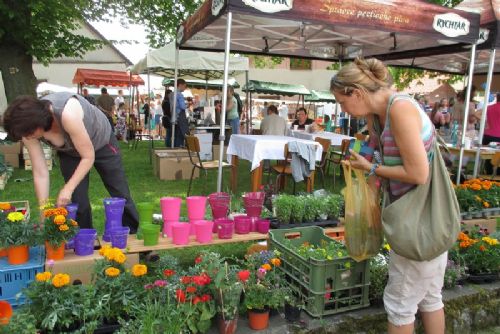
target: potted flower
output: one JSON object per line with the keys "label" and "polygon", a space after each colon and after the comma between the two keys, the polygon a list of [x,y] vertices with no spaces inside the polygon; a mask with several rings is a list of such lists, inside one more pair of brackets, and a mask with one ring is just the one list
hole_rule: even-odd
{"label": "potted flower", "polygon": [[246,257],[245,264],[249,274],[248,278],[245,283],[245,294],[244,303],[248,311],[250,329],[261,330],[268,327],[270,309],[274,309],[284,306],[287,289],[285,285],[283,285],[284,279],[282,271],[274,269],[281,265],[281,261],[275,252],[267,251],[263,251],[258,253],[254,253]]}
{"label": "potted flower", "polygon": [[38,225],[29,220],[25,219],[25,215],[21,212],[5,210],[0,210],[0,248],[7,249],[8,262],[15,265],[24,263],[29,260],[29,247],[39,244],[40,240],[40,233]]}
{"label": "potted flower", "polygon": [[60,260],[64,258],[64,254],[65,244],[75,236],[79,229],[76,221],[68,217],[68,211],[64,208],[48,208],[43,211],[43,214],[45,218],[43,228],[43,237],[44,237],[47,255],[47,259],[56,260]]}

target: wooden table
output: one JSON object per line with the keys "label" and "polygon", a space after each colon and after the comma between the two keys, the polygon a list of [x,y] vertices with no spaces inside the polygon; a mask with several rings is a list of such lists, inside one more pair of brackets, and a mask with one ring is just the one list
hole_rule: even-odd
{"label": "wooden table", "polygon": [[[496,152],[500,152],[499,151],[498,149],[491,148],[487,146],[482,146],[480,149],[480,159],[484,160],[488,160],[492,159]],[[476,153],[476,149],[464,149],[464,157],[475,158]],[[460,148],[451,146],[447,146],[448,149],[452,155],[457,155],[457,157],[460,153]]]}
{"label": "wooden table", "polygon": [[[136,239],[136,235],[129,235],[127,243],[127,253],[137,253],[153,251],[176,249],[190,247],[215,245],[222,244],[247,242],[249,241],[268,240],[268,234],[263,234],[255,232],[252,232],[248,234],[234,234],[232,239],[219,239],[214,233],[212,242],[208,244],[201,244],[195,240],[195,236],[190,236],[190,242],[186,245],[175,245],[170,238],[165,238],[160,236],[158,244],[153,246],[144,246],[144,241]],[[325,233],[335,239],[343,236],[344,231],[344,227],[325,228]],[[105,242],[101,241],[102,244],[110,244]]]}
{"label": "wooden table", "polygon": [[[239,159],[244,159],[251,162],[251,191],[258,191],[262,182],[263,165],[261,162],[264,160],[285,160],[284,151],[285,144],[292,141],[297,141],[309,144],[313,144],[317,147],[316,152],[316,161],[321,161],[322,153],[322,147],[319,143],[309,140],[300,139],[288,136],[249,135],[232,135],[227,150],[227,155],[228,161],[232,164],[231,183],[232,192],[236,192],[237,186]],[[308,191],[312,191],[314,183],[314,172],[308,180],[307,187]]]}

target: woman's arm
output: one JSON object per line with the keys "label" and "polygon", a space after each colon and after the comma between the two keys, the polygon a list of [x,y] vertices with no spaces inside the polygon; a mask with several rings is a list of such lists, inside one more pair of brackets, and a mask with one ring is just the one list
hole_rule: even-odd
{"label": "woman's arm", "polygon": [[[379,166],[375,172],[376,175],[384,178],[396,180],[412,184],[423,184],[427,181],[429,173],[429,165],[426,151],[420,136],[422,124],[418,110],[409,101],[399,100],[392,105],[390,112],[391,131],[396,145],[399,149],[403,165],[399,166]],[[372,164],[356,152],[351,151],[352,156],[356,159],[348,162],[355,168],[362,169],[366,171],[370,171]]]}
{"label": "woman's arm", "polygon": [[68,134],[81,158],[80,162],[72,175],[60,192],[57,199],[57,206],[63,206],[70,203],[72,194],[76,187],[84,178],[93,166],[95,155],[95,150],[91,141],[88,133],[85,129],[83,121],[83,110],[78,100],[74,98],[69,99],[64,108],[61,119],[63,128]]}
{"label": "woman's arm", "polygon": [[40,141],[37,139],[29,139],[23,138],[23,145],[27,148],[32,165],[32,176],[33,174],[35,192],[39,205],[41,206],[46,204],[49,197],[50,179],[48,170],[43,150]]}

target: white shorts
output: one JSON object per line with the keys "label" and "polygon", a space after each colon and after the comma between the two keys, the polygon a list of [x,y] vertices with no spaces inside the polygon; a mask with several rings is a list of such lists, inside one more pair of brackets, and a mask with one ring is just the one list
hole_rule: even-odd
{"label": "white shorts", "polygon": [[418,309],[422,312],[431,312],[436,311],[444,307],[441,292],[443,286],[445,269],[447,264],[447,251],[431,261],[415,261],[402,257],[391,251],[389,265],[389,278],[388,283],[384,291],[384,303],[385,309],[388,315],[388,321],[396,326],[401,326],[413,323],[415,320],[415,315]]}

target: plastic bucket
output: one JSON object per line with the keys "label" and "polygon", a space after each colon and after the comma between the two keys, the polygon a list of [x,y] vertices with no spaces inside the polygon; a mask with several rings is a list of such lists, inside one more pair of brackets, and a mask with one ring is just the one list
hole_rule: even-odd
{"label": "plastic bucket", "polygon": [[177,197],[163,197],[160,199],[160,203],[163,221],[179,221],[182,201],[182,199]]}
{"label": "plastic bucket", "polygon": [[[78,208],[78,203],[71,203],[65,206],[65,207],[68,212],[68,216],[67,217],[76,221],[77,212]],[[65,244],[65,249],[73,249],[75,246],[75,240],[76,239],[72,238]]]}
{"label": "plastic bucket", "polygon": [[85,256],[92,255],[94,251],[94,243],[97,237],[97,233],[95,229],[80,229],[74,239],[74,250],[76,255],[81,256]]}
{"label": "plastic bucket", "polygon": [[238,234],[247,234],[251,231],[252,223],[252,217],[249,217],[245,215],[241,215],[239,216],[235,216],[234,219],[234,225],[235,233]]}
{"label": "plastic bucket", "polygon": [[188,217],[189,221],[194,221],[203,220],[205,216],[206,205],[207,197],[203,196],[191,196],[186,198]]}
{"label": "plastic bucket", "polygon": [[260,219],[256,221],[256,231],[263,234],[267,234],[269,231],[270,225],[270,221],[266,219]]}
{"label": "plastic bucket", "polygon": [[112,197],[110,198],[105,198],[103,201],[105,212],[106,221],[105,219],[105,229],[103,237],[103,241],[110,242],[111,240],[110,235],[108,231],[115,228],[122,227],[122,221],[123,213],[126,202],[125,198]]}
{"label": "plastic bucket", "polygon": [[201,220],[202,221],[197,221],[193,223],[195,230],[196,239],[199,243],[204,244],[209,243],[212,241],[213,237],[212,229],[214,224],[213,221]]}
{"label": "plastic bucket", "polygon": [[159,234],[160,230],[160,226],[158,225],[148,224],[150,225],[144,225],[142,229],[143,231],[144,242],[144,246],[153,246],[158,244]]}
{"label": "plastic bucket", "polygon": [[230,194],[223,192],[215,192],[217,193],[213,193],[208,196],[208,200],[210,205],[225,205],[229,206],[231,198]]}
{"label": "plastic bucket", "polygon": [[166,237],[172,237],[172,224],[179,221],[164,221],[163,228],[163,236]]}
{"label": "plastic bucket", "polygon": [[172,239],[174,244],[179,245],[186,245],[189,243],[189,239],[191,224],[185,223],[175,222],[171,224],[172,230]]}
{"label": "plastic bucket", "polygon": [[233,235],[234,231],[234,221],[229,219],[218,219],[217,221],[216,219],[218,238],[221,239],[231,239]]}
{"label": "plastic bucket", "polygon": [[245,205],[245,209],[247,216],[254,217],[260,217],[261,215],[262,209],[262,205],[260,206],[249,206]]}
{"label": "plastic bucket", "polygon": [[148,224],[152,224],[153,206],[154,208],[153,203],[147,202],[142,202],[140,203],[136,203],[136,207],[139,214],[139,222]]}
{"label": "plastic bucket", "polygon": [[125,249],[127,245],[127,241],[130,230],[130,228],[128,227],[118,227],[120,228],[115,228],[110,230],[109,232],[110,234],[112,247],[120,248],[121,249]]}
{"label": "plastic bucket", "polygon": [[8,263],[12,265],[17,265],[25,263],[29,261],[29,247],[26,245],[23,245],[19,246],[11,246],[9,247],[7,252],[8,258]]}
{"label": "plastic bucket", "polygon": [[223,204],[211,204],[212,216],[214,220],[216,219],[223,218],[227,218],[229,209],[229,205]]}

